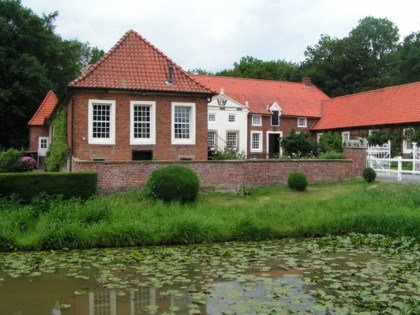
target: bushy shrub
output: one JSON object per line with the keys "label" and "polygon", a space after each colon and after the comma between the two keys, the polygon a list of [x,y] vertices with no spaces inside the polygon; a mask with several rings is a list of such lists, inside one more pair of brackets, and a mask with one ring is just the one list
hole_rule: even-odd
{"label": "bushy shrub", "polygon": [[307,178],[303,173],[299,172],[293,172],[295,173],[291,173],[288,177],[288,187],[294,190],[300,191],[304,191],[306,188],[308,184]]}
{"label": "bushy shrub", "polygon": [[342,136],[338,133],[328,132],[324,132],[321,136],[319,140],[320,144],[320,148],[319,148],[321,152],[342,152],[343,150],[343,140]]}
{"label": "bushy shrub", "polygon": [[69,150],[67,142],[67,127],[66,120],[67,118],[65,110],[61,110],[55,117],[52,123],[52,127],[54,128],[54,140],[49,147],[47,153],[45,164],[46,169],[50,172],[54,172],[59,171],[60,167],[64,166],[66,162],[67,157]]}
{"label": "bushy shrub", "polygon": [[370,167],[366,167],[363,172],[363,178],[369,183],[374,181],[376,177],[376,173],[374,169]]}
{"label": "bushy shrub", "polygon": [[231,148],[225,148],[223,151],[219,151],[215,153],[208,158],[211,160],[241,160],[246,159],[246,154],[242,152],[243,153],[238,152],[238,151]]}
{"label": "bushy shrub", "polygon": [[77,198],[86,199],[97,193],[97,173],[79,172],[81,173],[32,173],[0,174],[0,194],[6,196],[16,194],[25,201],[29,202],[36,196],[42,193],[49,195],[62,195],[64,199]]}
{"label": "bushy shrub", "polygon": [[22,155],[18,150],[11,148],[6,151],[0,152],[0,173],[14,172],[18,170],[18,162]]}
{"label": "bushy shrub", "polygon": [[17,163],[18,165],[18,170],[24,172],[30,172],[35,169],[37,168],[37,162],[32,158],[28,156],[23,156],[25,157],[20,158]]}
{"label": "bushy shrub", "polygon": [[195,201],[198,194],[200,182],[198,176],[190,169],[186,167],[177,165],[157,169],[151,173],[146,184],[146,191],[148,195],[154,198],[163,200],[164,202],[178,201],[182,203],[191,202]]}
{"label": "bushy shrub", "polygon": [[310,157],[312,154],[312,146],[309,140],[309,134],[306,132],[301,132],[299,133],[294,130],[292,130],[289,136],[282,138],[280,143],[281,147],[285,150],[285,154],[292,157],[301,158]]}
{"label": "bushy shrub", "polygon": [[328,151],[326,152],[320,153],[318,156],[319,159],[344,159],[345,157],[343,152]]}

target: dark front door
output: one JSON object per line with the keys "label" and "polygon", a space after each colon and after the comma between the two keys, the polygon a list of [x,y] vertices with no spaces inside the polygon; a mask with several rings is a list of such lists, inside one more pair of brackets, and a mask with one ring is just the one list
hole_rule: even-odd
{"label": "dark front door", "polygon": [[269,150],[268,155],[269,153],[269,158],[275,158],[279,157],[280,151],[280,141],[281,135],[279,134],[269,134]]}

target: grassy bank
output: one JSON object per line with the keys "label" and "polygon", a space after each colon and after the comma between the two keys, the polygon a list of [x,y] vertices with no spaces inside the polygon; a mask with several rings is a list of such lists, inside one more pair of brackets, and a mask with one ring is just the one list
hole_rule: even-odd
{"label": "grassy bank", "polygon": [[83,248],[170,244],[182,244],[238,240],[263,240],[263,239],[349,233],[349,232],[415,236],[420,236],[420,185],[410,185],[375,183],[370,185],[360,181],[351,181],[340,183],[309,186],[306,192],[294,192],[285,187],[270,187],[253,190],[249,196],[238,196],[215,194],[200,196],[198,202],[191,205],[167,204],[145,199],[139,191],[95,198],[83,203],[79,201],[62,201],[45,197],[37,200],[26,206],[19,205],[16,201],[0,200],[0,250],[25,249]]}

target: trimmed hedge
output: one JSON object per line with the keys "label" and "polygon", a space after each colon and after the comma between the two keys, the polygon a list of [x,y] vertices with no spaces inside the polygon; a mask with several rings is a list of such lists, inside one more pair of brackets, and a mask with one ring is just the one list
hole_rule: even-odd
{"label": "trimmed hedge", "polygon": [[363,178],[364,178],[366,182],[370,183],[374,181],[377,175],[374,169],[370,167],[366,167],[363,172]]}
{"label": "trimmed hedge", "polygon": [[26,202],[30,202],[33,198],[41,193],[45,193],[49,195],[62,195],[66,200],[74,197],[78,198],[87,199],[97,193],[97,185],[98,177],[97,173],[79,172],[81,173],[8,173],[0,174],[0,196],[6,196],[16,194]]}
{"label": "trimmed hedge", "polygon": [[307,178],[303,173],[299,172],[293,172],[295,173],[291,173],[288,177],[288,187],[294,190],[300,191],[304,191],[306,188],[308,184]]}
{"label": "trimmed hedge", "polygon": [[182,203],[193,202],[196,200],[199,191],[200,181],[196,173],[189,168],[179,165],[174,165],[154,170],[151,175],[150,175],[146,184],[146,191],[148,195],[156,199],[160,199],[166,202],[178,201]]}

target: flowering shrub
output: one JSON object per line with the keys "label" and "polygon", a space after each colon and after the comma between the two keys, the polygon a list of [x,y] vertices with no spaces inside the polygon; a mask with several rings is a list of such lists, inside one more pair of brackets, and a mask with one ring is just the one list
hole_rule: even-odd
{"label": "flowering shrub", "polygon": [[18,160],[19,169],[24,172],[29,172],[37,168],[37,164],[35,160],[33,158],[26,156],[25,156]]}

